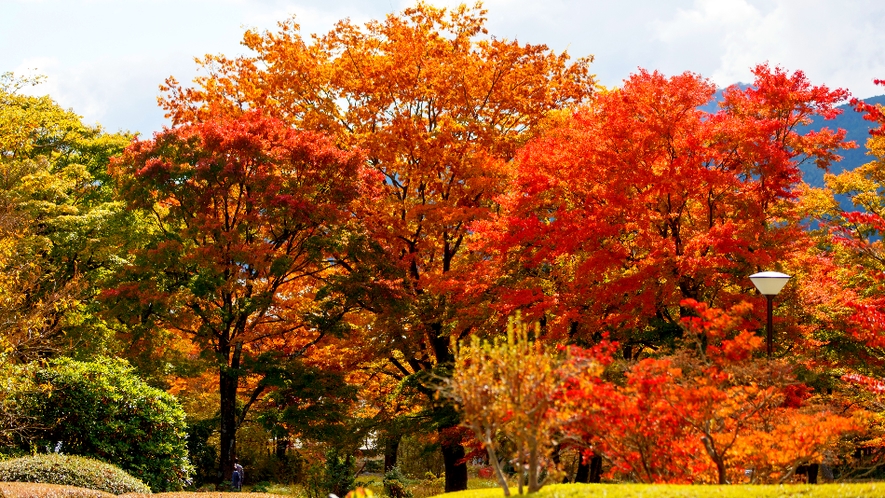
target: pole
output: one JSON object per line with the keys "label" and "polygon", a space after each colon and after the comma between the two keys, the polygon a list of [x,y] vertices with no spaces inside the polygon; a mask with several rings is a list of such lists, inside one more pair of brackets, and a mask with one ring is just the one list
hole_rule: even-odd
{"label": "pole", "polygon": [[773,327],[773,295],[766,295],[767,301],[767,350],[768,358],[770,359],[772,355]]}

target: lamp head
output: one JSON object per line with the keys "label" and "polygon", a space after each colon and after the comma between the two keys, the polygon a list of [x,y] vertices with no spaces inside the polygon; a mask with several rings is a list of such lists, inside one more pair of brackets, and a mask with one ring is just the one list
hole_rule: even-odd
{"label": "lamp head", "polygon": [[778,272],[767,271],[754,274],[749,277],[760,293],[767,296],[773,296],[778,294],[791,277],[788,275]]}

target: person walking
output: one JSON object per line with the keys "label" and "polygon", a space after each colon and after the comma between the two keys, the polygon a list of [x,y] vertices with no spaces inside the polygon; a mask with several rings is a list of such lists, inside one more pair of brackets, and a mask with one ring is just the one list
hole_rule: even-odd
{"label": "person walking", "polygon": [[234,469],[232,475],[232,490],[237,491],[241,491],[244,478],[244,470],[242,466],[238,463],[238,458],[234,458]]}

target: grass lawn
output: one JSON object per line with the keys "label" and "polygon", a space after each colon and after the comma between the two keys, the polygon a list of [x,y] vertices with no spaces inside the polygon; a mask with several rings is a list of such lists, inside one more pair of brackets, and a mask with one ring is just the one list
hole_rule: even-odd
{"label": "grass lawn", "polygon": [[[885,482],[881,483],[858,483],[807,485],[802,484],[792,485],[653,485],[631,484],[563,484],[546,486],[533,496],[537,498],[664,498],[743,498],[747,497],[758,498],[798,497],[807,498],[869,498],[885,496]],[[500,498],[504,495],[501,489],[472,489],[438,496],[446,498]],[[516,489],[511,489],[511,496],[516,496]]]}

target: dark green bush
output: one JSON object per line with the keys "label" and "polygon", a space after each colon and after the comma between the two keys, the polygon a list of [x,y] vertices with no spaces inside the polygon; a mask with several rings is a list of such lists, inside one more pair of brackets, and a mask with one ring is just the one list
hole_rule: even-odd
{"label": "dark green bush", "polygon": [[198,488],[207,484],[214,483],[217,479],[218,457],[216,447],[209,441],[220,424],[217,418],[202,420],[189,420],[187,427],[187,448],[190,461],[193,467],[191,486]]}
{"label": "dark green bush", "polygon": [[30,382],[20,387],[16,395],[16,403],[21,410],[39,422],[40,429],[30,431],[28,438],[19,442],[24,448],[59,448],[64,453],[90,457],[117,465],[146,483],[155,491],[179,490],[186,484],[192,471],[187,452],[185,413],[176,399],[164,391],[151,387],[136,376],[132,368],[123,360],[104,358],[89,363],[62,358],[32,372]]}
{"label": "dark green bush", "polygon": [[383,485],[387,496],[391,498],[412,498],[412,493],[407,488],[409,482],[398,466],[395,466],[384,474]]}
{"label": "dark green bush", "polygon": [[149,487],[141,481],[115,466],[88,458],[55,454],[44,454],[7,460],[0,462],[0,482],[23,482],[42,483],[74,486],[116,494],[131,493],[150,493]]}
{"label": "dark green bush", "polygon": [[352,456],[348,454],[342,455],[340,451],[336,449],[330,449],[326,454],[325,473],[323,483],[323,488],[326,494],[334,494],[340,497],[344,497],[347,493],[355,488],[355,462]]}

